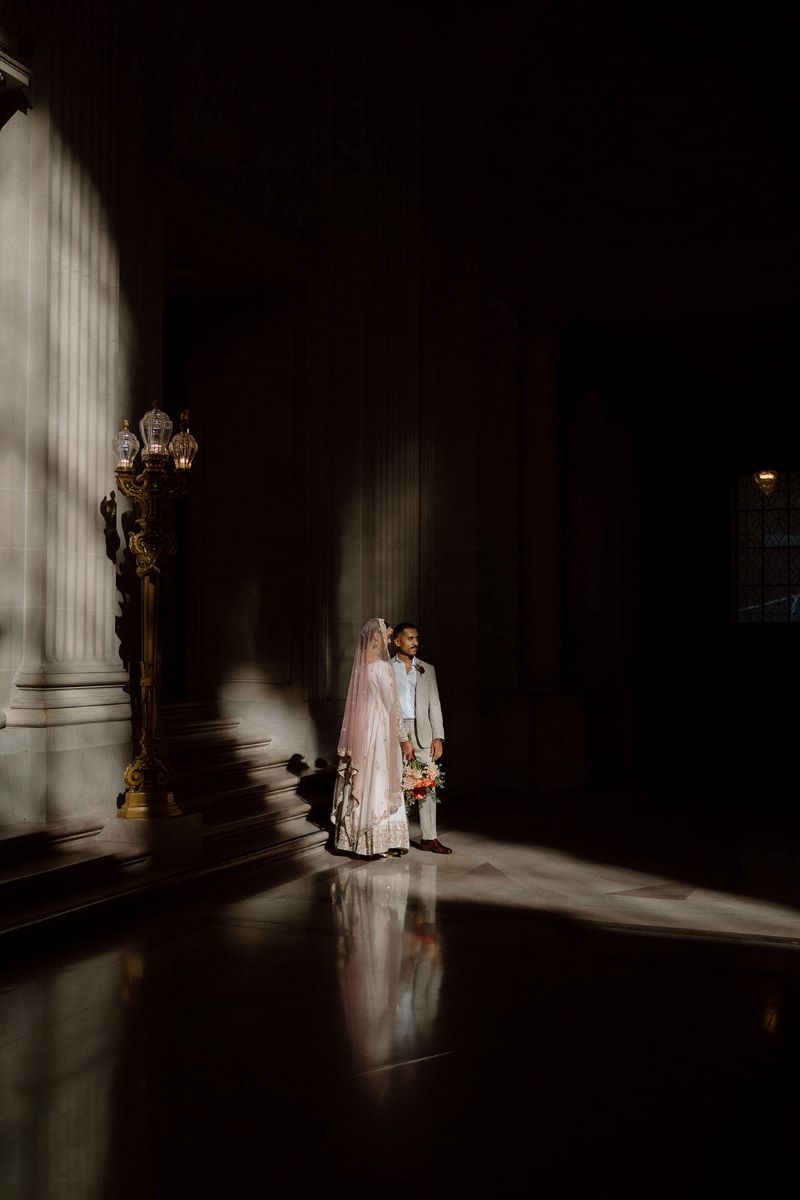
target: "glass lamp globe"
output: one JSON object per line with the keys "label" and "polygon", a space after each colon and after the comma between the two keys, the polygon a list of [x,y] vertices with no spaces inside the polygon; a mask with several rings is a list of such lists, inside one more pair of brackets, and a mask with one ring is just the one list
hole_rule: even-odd
{"label": "glass lamp globe", "polygon": [[168,414],[156,407],[148,411],[140,421],[140,431],[143,441],[142,458],[167,457],[170,438],[173,426]]}
{"label": "glass lamp globe", "polygon": [[187,409],[181,413],[181,431],[172,438],[169,446],[176,468],[183,470],[191,469],[192,462],[198,450],[198,443],[189,430],[188,422],[189,414]]}
{"label": "glass lamp globe", "polygon": [[112,445],[116,461],[116,470],[131,470],[139,450],[139,441],[135,434],[130,430],[128,420],[124,419],[122,428],[115,436],[112,441]]}
{"label": "glass lamp globe", "polygon": [[774,470],[769,469],[757,471],[754,475],[754,481],[765,496],[769,496],[774,490],[776,486],[778,478],[778,472]]}

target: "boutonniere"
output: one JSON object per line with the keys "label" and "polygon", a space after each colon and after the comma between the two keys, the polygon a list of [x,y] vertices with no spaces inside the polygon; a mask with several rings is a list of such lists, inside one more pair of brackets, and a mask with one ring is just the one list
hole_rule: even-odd
{"label": "boutonniere", "polygon": [[421,664],[417,663],[416,668],[417,672],[421,675],[425,673],[425,669]]}

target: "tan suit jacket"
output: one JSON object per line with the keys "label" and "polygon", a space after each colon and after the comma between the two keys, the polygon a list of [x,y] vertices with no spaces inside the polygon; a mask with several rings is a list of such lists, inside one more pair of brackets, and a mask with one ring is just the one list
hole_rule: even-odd
{"label": "tan suit jacket", "polygon": [[444,739],[443,720],[435,669],[432,665],[417,658],[416,662],[418,675],[415,692],[416,731],[419,744],[424,749],[429,748],[434,738]]}

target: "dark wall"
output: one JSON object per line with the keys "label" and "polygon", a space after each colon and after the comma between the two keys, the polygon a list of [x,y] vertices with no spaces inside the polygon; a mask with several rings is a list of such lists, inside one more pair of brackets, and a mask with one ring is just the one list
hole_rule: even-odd
{"label": "dark wall", "polygon": [[[736,471],[791,458],[797,441],[798,179],[794,25],[776,8],[748,14],[726,8],[537,6],[522,17],[484,10],[451,23],[410,10],[402,24],[364,14],[314,23],[301,8],[277,21],[259,10],[235,28],[241,51],[218,73],[213,22],[178,4],[149,7],[141,29],[154,209],[165,210],[165,261],[175,286],[216,296],[222,333],[244,304],[260,312],[259,287],[288,296],[280,317],[292,353],[292,428],[301,430],[302,471],[293,476],[281,458],[269,479],[275,517],[302,478],[304,517],[287,548],[273,529],[268,557],[292,556],[291,672],[297,706],[311,698],[329,741],[353,630],[376,604],[415,609],[386,615],[420,620],[449,692],[450,736],[464,758],[504,745],[503,785],[628,787],[786,783],[791,774],[794,628],[736,629],[731,618],[731,490]],[[248,371],[271,336],[265,329],[226,375],[225,354],[205,376],[239,422],[257,415],[258,370]],[[258,555],[230,553],[227,595],[254,594],[266,569]],[[347,478],[326,491],[335,455],[358,441]],[[238,509],[225,516],[222,477],[212,508],[220,527],[243,531]],[[365,455],[364,431],[371,420],[395,449]],[[392,531],[391,502],[408,478],[402,534]],[[393,432],[404,418],[415,430],[405,444]]]}
{"label": "dark wall", "polygon": [[[569,622],[571,669],[587,692],[589,752],[595,777],[613,777],[619,754],[634,753],[640,778],[657,787],[753,789],[790,786],[793,775],[792,731],[797,715],[794,682],[799,641],[793,624],[737,625],[734,610],[735,530],[733,512],[737,476],[769,461],[791,466],[798,435],[797,372],[793,354],[798,328],[789,313],[765,322],[759,313],[722,317],[711,315],[633,331],[614,329],[575,332],[564,339],[563,352],[567,372],[565,446],[570,465],[567,477],[570,554]],[[612,732],[621,706],[628,709],[627,744]]]}

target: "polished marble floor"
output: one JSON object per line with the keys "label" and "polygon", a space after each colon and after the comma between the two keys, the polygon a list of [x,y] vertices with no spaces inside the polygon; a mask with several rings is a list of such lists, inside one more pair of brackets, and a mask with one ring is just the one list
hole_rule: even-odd
{"label": "polished marble floor", "polygon": [[270,1195],[280,1191],[437,1196],[454,1189],[518,1191],[554,1198],[602,1193],[617,1197],[780,1197],[796,1195],[795,1144],[800,1108],[800,903],[792,855],[786,847],[745,839],[723,847],[677,834],[656,844],[592,829],[590,819],[536,825],[505,809],[450,821],[439,833],[455,850],[450,858],[412,851],[404,858],[359,862],[317,850],[285,873],[249,871],[186,892],[180,900],[104,929],[82,930],[12,949],[0,975],[0,1195],[5,1200],[67,1200]]}

